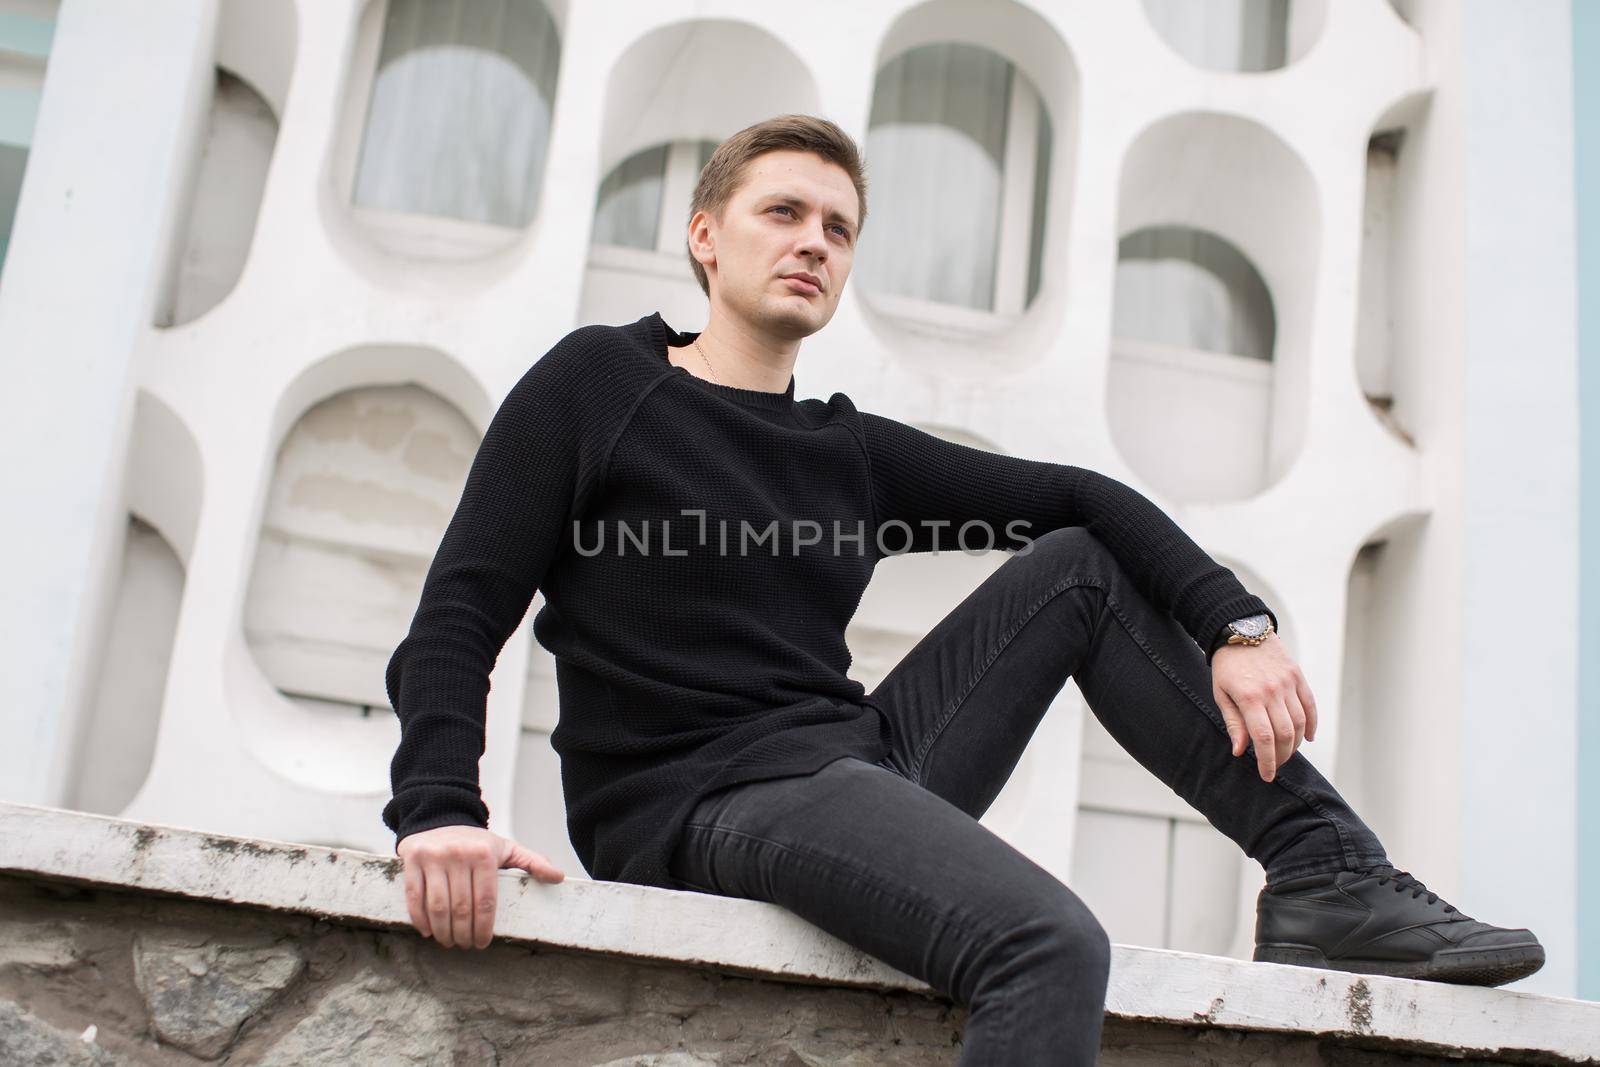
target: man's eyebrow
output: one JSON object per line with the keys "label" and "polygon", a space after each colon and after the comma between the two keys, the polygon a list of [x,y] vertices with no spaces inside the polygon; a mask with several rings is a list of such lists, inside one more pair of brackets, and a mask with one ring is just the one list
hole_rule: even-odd
{"label": "man's eyebrow", "polygon": [[[772,193],[762,199],[770,201],[779,202],[796,207],[804,207],[808,204],[804,199],[792,194]],[[838,211],[829,212],[829,221],[836,221],[845,223],[850,230],[854,233],[856,223]]]}

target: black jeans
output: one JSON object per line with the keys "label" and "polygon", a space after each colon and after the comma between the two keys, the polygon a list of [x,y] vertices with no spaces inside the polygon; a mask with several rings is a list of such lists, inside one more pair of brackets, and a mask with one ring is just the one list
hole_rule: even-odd
{"label": "black jeans", "polygon": [[1234,758],[1203,653],[1175,619],[1140,593],[1108,550],[1082,527],[1052,531],[1006,561],[914,647],[871,695],[893,724],[894,750],[876,765],[846,756],[811,774],[742,783],[708,794],[691,813],[671,863],[672,874],[709,893],[771,901],[938,990],[969,1009],[960,1065],[1093,1064],[1099,1045],[1111,956],[1106,931],[1075,892],[977,821],[1005,785],[1048,706],[1070,676],[1112,738],[1265,868],[1269,880],[1387,861],[1382,844],[1299,750],[1267,784],[1259,775],[1253,747]]}

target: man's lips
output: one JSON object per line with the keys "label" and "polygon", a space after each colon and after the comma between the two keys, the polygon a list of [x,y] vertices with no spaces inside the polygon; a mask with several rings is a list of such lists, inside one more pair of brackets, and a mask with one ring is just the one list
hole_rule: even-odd
{"label": "man's lips", "polygon": [[818,293],[821,291],[820,286],[812,282],[804,274],[793,274],[784,277],[784,280],[795,283],[801,290],[810,293]]}

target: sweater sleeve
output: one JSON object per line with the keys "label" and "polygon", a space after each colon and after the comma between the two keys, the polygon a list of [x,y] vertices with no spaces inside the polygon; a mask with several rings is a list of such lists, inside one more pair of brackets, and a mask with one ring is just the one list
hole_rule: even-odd
{"label": "sweater sleeve", "polygon": [[876,522],[880,530],[897,519],[907,527],[883,531],[880,542],[889,552],[975,549],[988,543],[989,534],[982,525],[959,537],[964,522],[982,522],[993,532],[994,547],[1015,549],[1056,528],[1082,526],[1104,544],[1140,591],[1157,606],[1173,615],[1210,659],[1229,621],[1262,612],[1277,618],[1262,600],[1247,591],[1231,570],[1212,559],[1149,499],[1125,483],[1082,467],[1008,456],[953,442],[883,416],[862,411],[863,439],[869,462]]}
{"label": "sweater sleeve", "polygon": [[586,472],[595,466],[587,441],[596,435],[584,422],[583,385],[589,367],[576,333],[567,336],[523,374],[499,406],[475,454],[461,496],[427,573],[409,631],[392,654],[385,672],[386,689],[401,726],[401,738],[390,765],[393,796],[381,814],[398,841],[409,834],[446,825],[488,826],[488,811],[479,786],[478,763],[484,751],[488,677],[506,641],[522,620],[553,559],[560,553]]}

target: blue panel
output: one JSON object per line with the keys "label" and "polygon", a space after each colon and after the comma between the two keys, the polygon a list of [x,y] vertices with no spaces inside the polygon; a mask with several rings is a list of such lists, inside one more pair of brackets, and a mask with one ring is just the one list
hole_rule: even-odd
{"label": "blue panel", "polygon": [[1577,997],[1600,1001],[1600,5],[1590,0],[1572,0],[1578,278],[1580,415],[1580,551],[1579,740],[1577,790],[1578,960]]}
{"label": "blue panel", "polygon": [[55,25],[52,20],[15,14],[0,12],[0,51],[43,57],[48,55],[52,42]]}
{"label": "blue panel", "polygon": [[40,91],[32,89],[0,87],[0,145],[27,147],[32,144],[32,136],[41,96]]}

